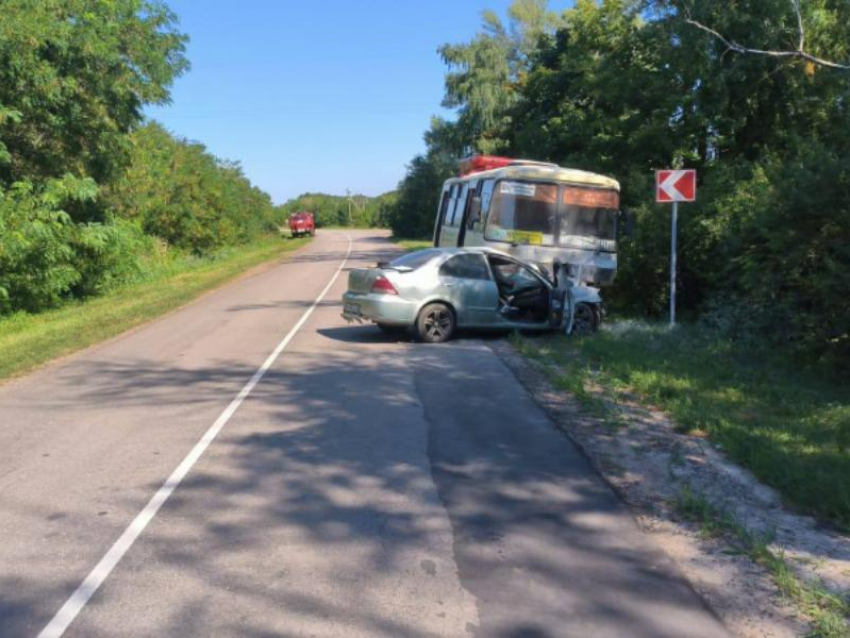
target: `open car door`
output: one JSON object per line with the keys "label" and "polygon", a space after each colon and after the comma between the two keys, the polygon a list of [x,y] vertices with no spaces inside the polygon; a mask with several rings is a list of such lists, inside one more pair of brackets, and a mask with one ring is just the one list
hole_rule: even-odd
{"label": "open car door", "polygon": [[568,305],[567,300],[568,290],[555,287],[550,290],[549,317],[549,326],[553,329],[561,329],[568,318],[566,315],[568,311]]}

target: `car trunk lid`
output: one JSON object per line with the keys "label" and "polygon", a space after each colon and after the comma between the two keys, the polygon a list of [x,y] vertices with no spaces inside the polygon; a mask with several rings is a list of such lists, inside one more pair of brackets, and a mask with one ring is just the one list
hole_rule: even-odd
{"label": "car trunk lid", "polygon": [[349,272],[348,291],[361,294],[366,294],[370,292],[373,284],[376,279],[384,273],[379,269],[370,268],[366,269],[353,269]]}

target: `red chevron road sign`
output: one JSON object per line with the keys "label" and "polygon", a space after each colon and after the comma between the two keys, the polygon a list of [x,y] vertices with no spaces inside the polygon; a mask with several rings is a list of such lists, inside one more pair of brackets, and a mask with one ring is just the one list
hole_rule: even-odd
{"label": "red chevron road sign", "polygon": [[656,202],[661,203],[684,202],[694,202],[696,199],[696,170],[658,170],[656,173]]}

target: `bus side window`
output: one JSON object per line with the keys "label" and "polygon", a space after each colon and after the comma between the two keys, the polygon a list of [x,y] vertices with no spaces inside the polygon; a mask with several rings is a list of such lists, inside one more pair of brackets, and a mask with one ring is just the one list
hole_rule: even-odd
{"label": "bus side window", "polygon": [[439,211],[439,215],[443,220],[445,217],[445,212],[448,205],[449,200],[450,196],[450,189],[443,192],[440,202]]}
{"label": "bus side window", "polygon": [[461,201],[456,214],[456,225],[459,227],[463,225],[473,198],[477,190],[477,183],[469,182],[466,186],[463,193]]}
{"label": "bus side window", "polygon": [[484,183],[481,196],[482,198],[482,202],[481,209],[483,218],[487,216],[487,214],[494,189],[495,184],[495,180],[489,180]]}
{"label": "bus side window", "polygon": [[453,210],[453,214],[449,223],[452,227],[456,227],[460,226],[464,211],[468,189],[468,184],[464,184],[461,191],[457,196]]}
{"label": "bus side window", "polygon": [[475,187],[474,191],[469,199],[468,208],[468,212],[466,220],[466,228],[469,230],[473,230],[477,222],[479,222],[481,217],[481,194],[483,182],[478,182]]}
{"label": "bus side window", "polygon": [[451,189],[449,188],[442,193],[442,195],[439,207],[438,219],[440,219],[442,223],[445,223],[446,216],[446,212],[449,204],[450,198],[450,193]]}
{"label": "bus side window", "polygon": [[495,182],[492,180],[488,180],[479,185],[478,194],[480,204],[477,213],[473,218],[472,214],[469,219],[468,228],[472,230],[480,231],[484,221],[486,220]]}
{"label": "bus side window", "polygon": [[446,193],[446,197],[442,211],[443,218],[443,226],[451,225],[451,220],[456,199],[457,189],[457,184],[452,184],[450,188]]}

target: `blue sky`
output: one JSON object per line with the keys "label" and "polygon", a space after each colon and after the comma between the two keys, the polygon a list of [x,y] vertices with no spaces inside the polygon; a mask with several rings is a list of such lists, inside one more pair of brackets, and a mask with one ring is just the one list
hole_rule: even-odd
{"label": "blue sky", "polygon": [[180,28],[192,37],[187,52],[193,68],[175,83],[170,106],[147,109],[147,114],[181,136],[203,142],[216,155],[241,162],[248,177],[280,203],[305,191],[319,191],[341,194],[347,189],[373,196],[394,188],[404,173],[405,164],[425,147],[421,136],[433,115],[442,113],[444,66],[435,49],[442,43],[468,41],[480,27],[480,12],[487,7],[504,14],[510,0],[324,0],[320,1],[268,0],[168,0],[168,4],[180,17]]}

